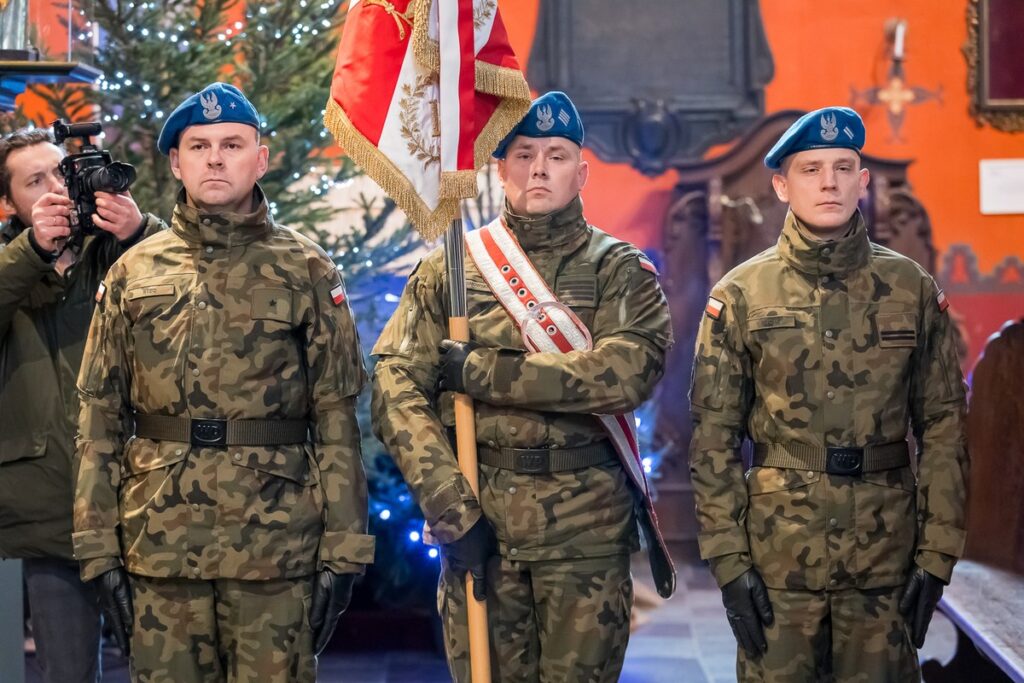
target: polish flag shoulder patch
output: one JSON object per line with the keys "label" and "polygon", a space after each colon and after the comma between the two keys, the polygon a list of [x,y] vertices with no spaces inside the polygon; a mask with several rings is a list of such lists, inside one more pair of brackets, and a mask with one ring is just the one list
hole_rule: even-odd
{"label": "polish flag shoulder patch", "polygon": [[660,275],[654,263],[647,257],[642,254],[639,258],[639,264],[642,269],[653,274],[656,276]]}
{"label": "polish flag shoulder patch", "polygon": [[94,298],[97,303],[101,302],[106,292],[106,288],[105,284],[101,282],[97,290]]}
{"label": "polish flag shoulder patch", "polygon": [[944,312],[949,308],[949,303],[943,291],[939,290],[936,301],[940,312]]}
{"label": "polish flag shoulder patch", "polygon": [[706,314],[711,318],[715,320],[719,320],[724,309],[724,302],[710,296],[705,309]]}
{"label": "polish flag shoulder patch", "polygon": [[346,299],[346,294],[343,283],[339,282],[335,287],[330,290],[330,295],[334,304],[337,306],[342,304]]}

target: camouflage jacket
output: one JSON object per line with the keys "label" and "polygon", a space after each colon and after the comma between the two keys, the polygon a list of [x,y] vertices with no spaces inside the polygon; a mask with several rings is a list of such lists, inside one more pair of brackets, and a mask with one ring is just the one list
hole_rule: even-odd
{"label": "camouflage jacket", "polygon": [[[100,290],[79,379],[82,404],[77,452],[81,460],[74,510],[74,548],[86,580],[123,563],[129,571],[146,576],[262,580],[307,575],[324,566],[341,573],[359,572],[373,557],[373,538],[366,535],[367,498],[354,400],[366,380],[357,335],[348,304],[338,295],[341,279],[332,261],[313,242],[274,222],[257,187],[258,208],[252,214],[203,214],[179,197],[171,229],[139,245],[112,267]],[[309,419],[310,437],[306,443],[257,447],[196,447],[186,443],[133,437],[132,414],[231,419]]]}
{"label": "camouflage jacket", "polygon": [[146,213],[140,232],[125,242],[102,230],[85,237],[74,265],[61,274],[36,252],[29,240],[29,230],[14,216],[0,231],[0,557],[58,557],[71,560],[74,441],[79,409],[75,380],[79,370],[93,309],[95,291],[111,264],[140,239],[167,227],[160,219]]}
{"label": "camouflage jacket", "polygon": [[[527,354],[521,335],[468,256],[466,260],[467,299],[471,338],[482,346],[469,355],[464,372],[468,393],[475,399],[477,439],[489,447],[541,448],[578,447],[606,439],[602,426],[592,414],[631,411],[647,399],[663,371],[664,354],[673,342],[668,307],[655,276],[641,267],[641,251],[586,224],[578,198],[558,213],[527,221],[505,212],[506,222],[554,293],[577,313],[593,334],[594,349],[586,352]],[[515,560],[531,561],[627,553],[638,549],[634,507],[638,501],[620,463],[535,476],[481,465],[479,501],[460,472],[445,428],[454,424],[451,393],[437,395],[438,342],[447,337],[448,297],[443,253],[438,249],[423,259],[410,277],[397,308],[372,352],[379,358],[372,383],[374,428],[396,461],[420,505],[433,535],[443,544],[459,538],[484,513],[495,526],[502,555]]]}
{"label": "camouflage jacket", "polygon": [[[815,590],[893,586],[903,584],[913,562],[946,581],[965,544],[964,515],[968,464],[963,429],[965,394],[950,320],[933,279],[913,261],[869,241],[859,212],[847,236],[835,241],[814,241],[790,212],[777,245],[733,269],[713,288],[711,296],[723,305],[716,320],[712,301],[698,333],[691,396],[694,425],[690,462],[700,530],[699,545],[721,586],[754,565],[771,588]],[[900,441],[905,438],[911,424],[918,446],[917,466],[867,473],[855,479],[804,470],[755,467],[744,475],[739,446],[747,435],[753,442],[859,447]]]}

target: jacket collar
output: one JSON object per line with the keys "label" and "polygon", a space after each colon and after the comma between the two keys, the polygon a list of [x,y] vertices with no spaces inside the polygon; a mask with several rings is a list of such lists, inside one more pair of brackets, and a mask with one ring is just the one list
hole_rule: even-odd
{"label": "jacket collar", "polygon": [[0,238],[5,243],[9,243],[21,233],[26,227],[17,216],[11,216],[0,228]]}
{"label": "jacket collar", "polygon": [[859,209],[851,219],[849,229],[842,237],[832,240],[817,240],[795,215],[791,210],[787,215],[784,226],[778,241],[778,249],[783,259],[799,271],[812,275],[820,275],[829,274],[840,275],[857,270],[867,265],[870,254],[870,243],[868,239],[865,221]]}
{"label": "jacket collar", "polygon": [[578,195],[564,207],[548,214],[538,217],[525,217],[514,214],[506,201],[502,217],[505,224],[513,232],[523,249],[529,250],[542,247],[570,251],[581,245],[589,235],[589,227],[583,215],[582,199]]}
{"label": "jacket collar", "polygon": [[189,243],[205,246],[229,247],[247,244],[266,237],[275,225],[262,189],[257,185],[253,190],[255,209],[250,213],[206,213],[187,202],[184,188],[179,192],[178,199],[175,207],[171,226],[173,231]]}

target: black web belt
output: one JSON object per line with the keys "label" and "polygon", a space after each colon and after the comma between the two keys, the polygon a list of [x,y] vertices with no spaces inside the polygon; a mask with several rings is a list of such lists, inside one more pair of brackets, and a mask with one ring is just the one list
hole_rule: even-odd
{"label": "black web belt", "polygon": [[188,442],[196,446],[266,446],[302,443],[308,439],[309,421],[282,419],[276,420],[264,419],[225,420],[221,419],[197,419],[185,417],[135,414],[135,436],[154,440]]}
{"label": "black web belt", "polygon": [[789,443],[755,444],[753,465],[824,472],[829,474],[849,476],[859,476],[863,473],[887,470],[906,466],[910,464],[908,445],[906,440],[879,445],[860,447],[821,447],[798,443]]}
{"label": "black web belt", "polygon": [[618,460],[618,455],[610,442],[603,441],[598,443],[576,448],[545,448],[527,449],[503,447],[498,449],[487,446],[478,446],[478,460],[483,464],[524,474],[542,474],[580,469],[599,465]]}

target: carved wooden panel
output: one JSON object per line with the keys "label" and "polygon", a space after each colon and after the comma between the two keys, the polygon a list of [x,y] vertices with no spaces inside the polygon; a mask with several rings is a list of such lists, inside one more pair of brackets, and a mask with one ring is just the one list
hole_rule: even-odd
{"label": "carved wooden panel", "polygon": [[605,161],[627,162],[645,173],[659,174],[679,162],[699,158],[709,146],[734,138],[762,116],[764,109],[764,88],[775,72],[757,0],[645,0],[636,3],[619,0],[541,0],[536,34],[529,60],[528,80],[536,91],[563,90],[573,99],[586,124],[587,146]]}

